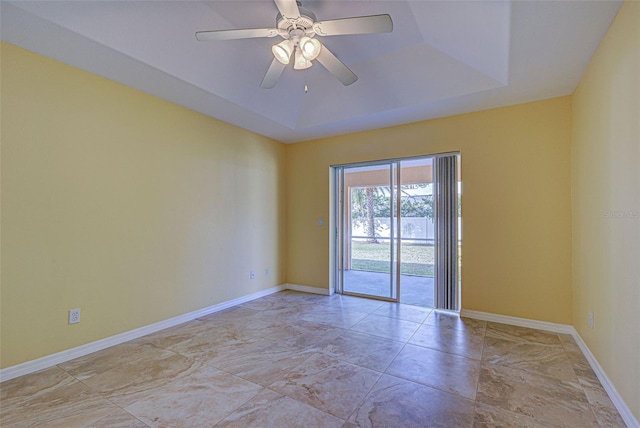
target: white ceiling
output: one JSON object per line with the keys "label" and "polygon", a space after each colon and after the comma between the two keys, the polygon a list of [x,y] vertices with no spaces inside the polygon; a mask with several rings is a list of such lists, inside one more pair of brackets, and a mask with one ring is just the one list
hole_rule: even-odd
{"label": "white ceiling", "polygon": [[307,0],[302,5],[314,12],[319,20],[388,13],[394,21],[393,33],[323,37],[322,42],[360,77],[357,82],[346,88],[318,63],[306,71],[287,68],[273,90],[258,87],[272,59],[270,46],[281,39],[251,39],[216,42],[197,42],[193,33],[203,30],[274,27],[277,9],[272,0],[246,1],[2,1],[0,34],[3,40],[119,82],[274,139],[288,143],[399,124],[571,94],[622,3],[621,1],[465,1],[391,0],[387,1]]}

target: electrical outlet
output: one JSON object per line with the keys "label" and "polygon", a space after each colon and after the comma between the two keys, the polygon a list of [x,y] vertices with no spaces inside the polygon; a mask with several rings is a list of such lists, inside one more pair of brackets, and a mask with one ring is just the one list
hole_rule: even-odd
{"label": "electrical outlet", "polygon": [[265,268],[265,277],[271,276],[270,275],[270,270],[269,268]]}
{"label": "electrical outlet", "polygon": [[69,310],[69,324],[73,324],[81,322],[80,321],[80,310],[78,307],[77,309],[73,309]]}
{"label": "electrical outlet", "polygon": [[252,271],[250,273],[250,279],[253,280],[255,279],[255,273],[256,272]]}
{"label": "electrical outlet", "polygon": [[589,324],[590,328],[594,329],[594,317],[593,312],[590,312],[589,315]]}

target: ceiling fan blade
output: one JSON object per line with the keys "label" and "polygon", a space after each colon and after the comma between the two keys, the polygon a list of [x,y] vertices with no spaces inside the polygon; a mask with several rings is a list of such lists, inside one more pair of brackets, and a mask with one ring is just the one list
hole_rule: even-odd
{"label": "ceiling fan blade", "polygon": [[393,23],[390,15],[386,14],[348,18],[317,22],[313,24],[313,28],[316,33],[321,36],[341,35],[352,34],[387,33],[393,31]]}
{"label": "ceiling fan blade", "polygon": [[264,89],[270,89],[274,87],[279,79],[286,66],[274,58],[264,77],[260,87]]}
{"label": "ceiling fan blade", "polygon": [[202,41],[216,41],[251,38],[273,37],[279,34],[278,30],[274,28],[263,28],[259,29],[240,29],[224,30],[204,31],[196,32],[195,35],[197,40]]}
{"label": "ceiling fan blade", "polygon": [[316,59],[345,86],[353,84],[358,78],[352,71],[331,52],[323,44]]}
{"label": "ceiling fan blade", "polygon": [[293,22],[297,21],[300,17],[300,12],[296,0],[274,0],[277,7],[283,17],[288,21]]}

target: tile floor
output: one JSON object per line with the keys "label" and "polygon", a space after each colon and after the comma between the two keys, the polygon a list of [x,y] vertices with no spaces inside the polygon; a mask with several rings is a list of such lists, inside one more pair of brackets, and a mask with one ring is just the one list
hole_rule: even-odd
{"label": "tile floor", "polygon": [[499,426],[522,427],[621,427],[625,425],[571,336],[462,318],[424,308],[335,295],[330,297],[291,292],[281,292],[35,373],[0,384],[0,426],[5,427],[39,426],[54,427],[367,427],[478,427]]}

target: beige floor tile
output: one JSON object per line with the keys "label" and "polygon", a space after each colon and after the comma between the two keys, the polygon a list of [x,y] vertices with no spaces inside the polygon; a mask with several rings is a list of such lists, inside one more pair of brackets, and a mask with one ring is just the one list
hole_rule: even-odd
{"label": "beige floor tile", "polygon": [[128,342],[99,351],[61,364],[58,366],[79,380],[86,380],[94,376],[105,372],[114,368],[121,368],[132,365],[137,366],[143,366],[146,361],[150,361],[156,359],[161,355],[165,354],[162,349],[150,345],[133,342]]}
{"label": "beige floor tile", "polygon": [[504,324],[490,322],[487,323],[486,336],[489,337],[520,342],[524,342],[542,345],[552,345],[561,346],[560,340],[557,334],[534,329]]}
{"label": "beige floor tile", "polygon": [[414,322],[421,323],[425,321],[432,311],[432,309],[409,305],[396,303],[384,303],[380,308],[373,312],[374,315],[384,316]]}
{"label": "beige floor tile", "polygon": [[[89,424],[83,426],[97,427],[120,428],[148,428],[148,425],[139,420],[123,410],[118,413],[112,414]],[[69,428],[74,425],[66,424],[63,427]]]}
{"label": "beige floor tile", "polygon": [[452,328],[445,328],[427,324],[423,324],[416,332],[408,342],[412,344],[462,356],[473,359],[480,360],[482,355],[484,339],[484,335],[475,333],[473,329],[460,330]]}
{"label": "beige floor tile", "polygon": [[125,410],[150,426],[157,427],[200,427],[211,426],[223,419],[240,406],[258,394],[263,388],[255,384],[235,376],[205,365],[196,365],[188,372],[177,376],[170,382],[152,389],[148,389],[141,393],[136,394],[135,399],[125,407]]}
{"label": "beige floor tile", "polygon": [[330,300],[330,296],[315,294],[306,293],[290,290],[286,290],[281,292],[273,294],[257,300],[273,300],[289,302],[298,306],[310,305],[315,306],[321,304],[326,304]]}
{"label": "beige floor tile", "polygon": [[[70,384],[59,385],[55,388],[45,391],[41,390],[31,398],[14,407],[5,408],[0,419],[0,425],[4,427],[82,427],[97,426],[98,421],[125,421],[127,426],[141,426],[140,422],[126,413],[120,408],[101,397],[81,382],[76,381]],[[6,405],[3,401],[2,408]]]}
{"label": "beige floor tile", "polygon": [[534,418],[521,414],[513,412],[497,407],[491,406],[480,402],[476,403],[474,423],[474,428],[488,428],[501,427],[524,428],[551,428],[553,425],[548,422],[544,422],[538,421]]}
{"label": "beige floor tile", "polygon": [[404,342],[408,341],[415,332],[421,325],[418,323],[387,317],[375,315],[369,315],[351,328],[352,331],[356,331],[390,339]]}
{"label": "beige floor tile", "polygon": [[452,328],[460,330],[470,330],[474,333],[481,335],[485,334],[487,323],[488,322],[484,321],[461,317],[456,314],[435,310],[433,310],[424,322],[424,324],[434,325],[439,327]]}
{"label": "beige floor tile", "polygon": [[261,311],[255,310],[242,306],[236,306],[201,317],[197,320],[222,325],[238,322],[245,321],[251,322],[252,319],[261,317]]}
{"label": "beige floor tile", "polygon": [[571,359],[572,366],[575,373],[578,378],[588,380],[594,382],[599,383],[599,380],[596,374],[586,359],[582,360]]}
{"label": "beige floor tile", "polygon": [[195,360],[182,356],[166,350],[160,350],[155,359],[147,359],[136,363],[116,367],[91,377],[82,382],[93,390],[121,407],[130,404],[149,391],[168,384],[177,377],[193,369],[196,364]]}
{"label": "beige floor tile", "polygon": [[[247,302],[237,306],[237,308],[250,309],[250,310],[261,311],[275,310],[288,309],[292,307],[292,301],[288,299],[280,299],[269,296],[268,297],[254,300]],[[303,306],[299,301],[296,307]]]}
{"label": "beige floor tile", "polygon": [[[267,314],[267,311],[257,312],[255,316],[220,322],[213,318],[211,319],[220,326],[239,336],[246,337],[264,337],[265,334],[277,333],[282,329],[287,328],[297,323],[300,317],[300,314],[295,315],[295,321],[286,316],[274,315]],[[300,312],[300,308],[291,308],[290,311],[295,312]]]}
{"label": "beige floor tile", "polygon": [[259,312],[260,315],[249,320],[241,319],[221,323],[213,317],[209,319],[210,324],[216,326],[207,332],[200,333],[184,343],[173,346],[170,349],[195,358],[199,355],[204,358],[210,358],[216,353],[214,348],[218,348],[219,343],[222,347],[241,346],[248,345],[257,340],[278,341],[285,341],[292,345],[305,346],[317,344],[318,338],[330,339],[339,335],[344,330],[333,325],[307,321],[297,317],[293,320],[277,316],[268,315],[264,312]]}
{"label": "beige floor tile", "polygon": [[569,335],[558,334],[561,344],[567,355],[572,362],[585,362],[588,364],[586,358],[573,338]]}
{"label": "beige floor tile", "polygon": [[0,418],[6,414],[15,412],[25,402],[29,400],[36,399],[40,396],[48,394],[57,389],[77,383],[77,380],[71,376],[59,367],[54,367],[6,381],[0,384]]}
{"label": "beige floor tile", "polygon": [[222,327],[211,324],[211,328],[204,331],[198,331],[189,338],[181,342],[175,344],[168,347],[168,350],[190,358],[200,359],[206,361],[213,361],[220,358],[227,358],[232,355],[241,354],[244,348],[254,346],[256,343],[265,342],[258,334],[259,329],[248,331],[239,327]]}
{"label": "beige floor tile", "polygon": [[347,329],[352,327],[369,315],[367,312],[359,312],[352,310],[348,310],[338,307],[324,307],[313,308],[309,308],[301,317],[302,320],[315,323],[319,323],[341,328]]}
{"label": "beige floor tile", "polygon": [[482,356],[483,362],[502,366],[531,371],[559,379],[564,380],[577,380],[573,367],[564,349],[560,346],[548,346],[535,344],[528,342],[517,342],[486,336]]}
{"label": "beige floor tile", "polygon": [[407,344],[394,360],[386,371],[388,374],[436,388],[446,392],[454,393],[466,398],[475,399],[479,375],[480,362],[475,360],[435,350]]}
{"label": "beige floor tile", "polygon": [[533,418],[538,421],[554,425],[573,427],[597,427],[598,424],[582,389],[577,381],[564,381],[546,376],[533,374],[528,371],[486,364],[482,364],[476,401]]}
{"label": "beige floor tile", "polygon": [[324,347],[319,348],[319,351],[332,357],[363,367],[382,372],[386,369],[403,347],[403,343],[388,339],[351,331],[344,331],[340,336],[331,341],[327,342]]}
{"label": "beige floor tile", "polygon": [[352,310],[358,312],[372,313],[383,306],[384,302],[378,300],[358,298],[358,297],[335,294],[326,299],[324,305],[329,307],[340,308],[346,310]]}
{"label": "beige floor tile", "polygon": [[584,391],[593,412],[601,427],[625,427],[624,421],[606,392],[606,391],[597,379],[580,378],[580,384]]}
{"label": "beige floor tile", "polygon": [[309,428],[339,428],[343,426],[343,420],[313,407],[269,390],[264,390],[239,408],[217,425],[217,427],[233,428],[264,427]]}
{"label": "beige floor tile", "polygon": [[159,331],[128,342],[135,345],[147,345],[165,349],[169,348],[171,346],[184,341],[192,337],[199,332],[209,330],[211,325],[199,320],[194,320],[189,322],[185,323]]}
{"label": "beige floor tile", "polygon": [[290,345],[310,348],[317,346],[323,341],[327,341],[339,336],[345,330],[329,325],[311,322],[300,319],[293,324],[277,329],[264,329],[262,337],[269,340],[285,342]]}
{"label": "beige floor tile", "polygon": [[289,373],[281,380],[273,383],[269,388],[293,399],[303,402],[345,420],[380,377],[380,373],[351,364],[323,355],[314,355]]}
{"label": "beige floor tile", "polygon": [[565,345],[565,344],[578,346],[575,340],[572,335],[568,334],[558,333],[558,337],[561,343],[561,344]]}
{"label": "beige floor tile", "polygon": [[261,314],[266,317],[286,322],[290,324],[294,324],[309,311],[309,306],[289,305],[288,307],[284,307],[279,309],[271,309],[262,311]]}
{"label": "beige floor tile", "polygon": [[589,382],[591,384],[600,386],[600,382],[587,359],[580,349],[578,345],[570,335],[559,335],[563,347],[572,366],[574,372],[579,379]]}
{"label": "beige floor tile", "polygon": [[395,377],[384,375],[349,418],[349,427],[401,427],[405,428],[442,427],[471,427],[474,417],[474,402],[465,398]]}
{"label": "beige floor tile", "polygon": [[265,387],[281,379],[297,366],[313,355],[313,352],[300,347],[291,346],[281,342],[268,342],[264,341],[265,346],[261,348],[256,348],[248,349],[244,352],[226,359],[217,361],[215,366],[225,371]]}

